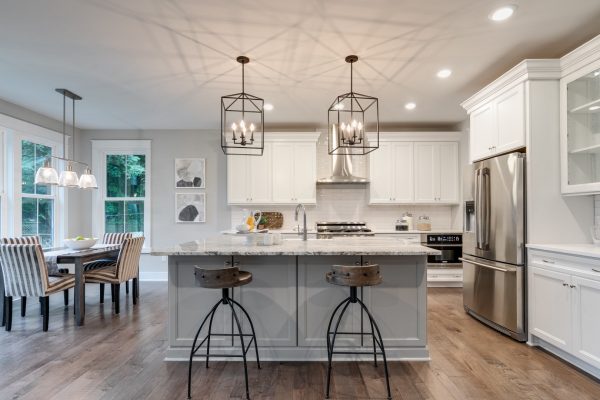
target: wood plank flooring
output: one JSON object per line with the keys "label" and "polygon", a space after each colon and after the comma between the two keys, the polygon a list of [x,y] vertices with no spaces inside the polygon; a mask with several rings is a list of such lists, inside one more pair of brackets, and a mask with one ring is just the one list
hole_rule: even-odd
{"label": "wood plank flooring", "polygon": [[[0,399],[87,399],[186,399],[186,363],[164,363],[167,289],[165,283],[142,282],[140,304],[134,308],[123,292],[121,316],[113,316],[110,302],[99,305],[97,285],[88,285],[86,326],[78,327],[73,326],[72,307],[62,308],[62,295],[52,296],[49,332],[42,332],[38,303],[31,300],[26,318],[20,318],[16,302],[12,332],[0,331]],[[390,362],[390,372],[394,399],[438,399],[442,400],[487,399],[591,399],[600,399],[600,383],[541,350],[515,342],[484,326],[463,313],[460,289],[429,289],[429,342],[432,362]],[[257,370],[254,362],[249,365],[252,399],[324,399],[325,363],[265,363],[262,370]],[[383,367],[376,369],[369,363],[335,363],[331,398],[342,399],[372,399],[385,398]],[[245,395],[241,364],[236,362],[214,362],[208,370],[196,362],[193,383],[194,399],[241,399]]]}

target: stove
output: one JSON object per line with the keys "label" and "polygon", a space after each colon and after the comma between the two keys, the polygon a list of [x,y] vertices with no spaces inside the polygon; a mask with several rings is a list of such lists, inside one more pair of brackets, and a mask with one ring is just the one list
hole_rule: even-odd
{"label": "stove", "polygon": [[372,230],[368,228],[365,222],[340,222],[316,222],[317,234],[317,238],[323,239],[337,237],[349,237],[370,236],[374,236]]}

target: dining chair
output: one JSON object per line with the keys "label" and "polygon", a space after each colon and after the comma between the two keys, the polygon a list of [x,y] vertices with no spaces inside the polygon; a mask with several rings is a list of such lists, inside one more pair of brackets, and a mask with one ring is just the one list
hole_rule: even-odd
{"label": "dining chair", "polygon": [[[86,271],[84,273],[84,278],[86,283],[98,283],[111,284],[114,301],[115,314],[119,314],[120,310],[120,284],[137,277],[141,252],[145,238],[144,237],[126,238],[121,246],[117,260],[113,264],[103,268]],[[137,304],[136,290],[134,284],[133,305]]]}
{"label": "dining chair", "polygon": [[[1,244],[40,244],[39,237],[37,236],[22,236],[24,237],[5,238],[1,238],[0,241]],[[25,317],[26,313],[27,297],[22,295],[21,300],[21,317]],[[56,268],[53,270],[49,270],[48,275],[55,277],[59,277],[64,275]],[[68,290],[64,290],[64,303],[67,307],[69,299],[69,294]],[[1,326],[5,326],[6,321],[5,314],[3,314],[2,322]],[[43,307],[41,303],[40,311],[43,315]],[[1,293],[3,301],[4,301],[5,296]],[[3,302],[3,308],[5,305]]]}
{"label": "dining chair", "polygon": [[5,291],[4,296],[6,323],[5,327],[6,331],[10,331],[12,326],[12,302],[14,295],[23,298],[37,296],[41,299],[43,314],[43,331],[48,331],[49,313],[49,295],[73,288],[75,284],[75,279],[73,275],[55,276],[50,277],[41,244],[0,244],[0,260],[4,282]]}
{"label": "dining chair", "polygon": [[[107,244],[122,245],[125,240],[132,237],[132,233],[128,232],[122,233],[104,233],[103,238],[101,244]],[[109,258],[94,261],[84,264],[84,271],[89,271],[102,268],[111,266],[115,264],[116,260]],[[100,303],[104,303],[105,284],[101,282],[100,287]],[[129,281],[126,282],[126,294],[130,293],[129,292]],[[137,276],[134,280],[133,285],[138,285]],[[114,292],[112,297],[114,303]]]}

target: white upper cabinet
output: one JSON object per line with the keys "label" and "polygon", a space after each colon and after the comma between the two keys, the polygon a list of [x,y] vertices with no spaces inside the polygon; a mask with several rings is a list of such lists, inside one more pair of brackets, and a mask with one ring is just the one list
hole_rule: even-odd
{"label": "white upper cabinet", "polygon": [[458,143],[454,142],[422,142],[414,144],[415,197],[415,203],[459,203],[459,198],[458,193],[459,189],[458,154]]}
{"label": "white upper cabinet", "polygon": [[496,101],[497,141],[495,152],[502,153],[525,146],[525,103],[524,84],[520,84],[515,87],[510,89],[498,97]]}
{"label": "white upper cabinet", "polygon": [[525,133],[525,100],[524,83],[519,83],[491,99],[486,99],[476,106],[470,113],[470,119],[471,161],[487,158],[521,148],[526,146]]}
{"label": "white upper cabinet", "polygon": [[[394,204],[437,203],[454,204],[459,202],[459,148],[458,144],[459,136],[453,133],[425,134],[409,134],[391,134],[380,142],[380,148],[369,154],[370,176],[370,204]],[[451,136],[453,141],[433,141]],[[426,137],[431,141],[410,141],[415,138],[422,139]]]}
{"label": "white upper cabinet", "polygon": [[561,156],[562,194],[600,194],[600,54],[598,54],[595,61],[565,76],[561,81],[560,89],[561,103]]}
{"label": "white upper cabinet", "polygon": [[262,156],[227,156],[228,169],[227,174],[228,204],[294,204],[300,202],[310,204],[316,203],[316,144],[319,133],[266,133],[265,138],[265,148]]}

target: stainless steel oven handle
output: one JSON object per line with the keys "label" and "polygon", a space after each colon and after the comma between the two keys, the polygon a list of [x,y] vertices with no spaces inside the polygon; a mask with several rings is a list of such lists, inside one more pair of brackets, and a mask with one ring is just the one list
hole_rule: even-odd
{"label": "stainless steel oven handle", "polygon": [[461,257],[459,260],[468,263],[478,266],[495,270],[500,271],[506,273],[513,273],[517,271],[515,270],[511,270],[499,267],[497,267],[477,262],[471,260],[465,259]]}

